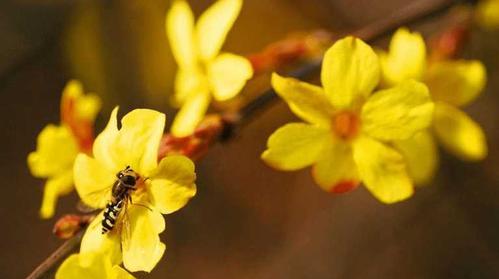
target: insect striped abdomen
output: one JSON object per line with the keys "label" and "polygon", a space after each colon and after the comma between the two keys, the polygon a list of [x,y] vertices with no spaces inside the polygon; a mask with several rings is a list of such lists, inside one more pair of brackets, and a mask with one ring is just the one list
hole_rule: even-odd
{"label": "insect striped abdomen", "polygon": [[123,200],[121,200],[114,202],[109,202],[106,207],[103,218],[102,223],[102,234],[104,234],[112,230],[113,229],[117,219],[123,207]]}

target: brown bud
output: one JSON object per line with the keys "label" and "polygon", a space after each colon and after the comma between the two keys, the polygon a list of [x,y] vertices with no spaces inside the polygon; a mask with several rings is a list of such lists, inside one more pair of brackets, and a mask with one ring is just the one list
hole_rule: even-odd
{"label": "brown bud", "polygon": [[160,160],[166,156],[177,154],[184,155],[194,160],[196,160],[203,156],[209,149],[209,147],[221,137],[226,127],[230,124],[219,115],[208,115],[195,130],[193,134],[185,137],[176,137],[171,134],[165,134],[162,138],[158,152],[158,160]]}
{"label": "brown bud", "polygon": [[458,5],[449,12],[445,29],[437,33],[429,39],[430,55],[431,61],[436,61],[454,58],[459,55],[469,38],[473,16],[473,11],[470,7]]}
{"label": "brown bud", "polygon": [[430,40],[431,54],[431,59],[435,61],[447,59],[451,59],[457,56],[462,49],[469,35],[469,27],[465,25],[457,25],[449,28],[437,36]]}
{"label": "brown bud", "polygon": [[64,216],[58,220],[55,224],[53,229],[53,233],[58,237],[62,239],[68,239],[76,235],[80,231],[88,225],[95,216],[93,215],[74,215],[70,214]]}
{"label": "brown bud", "polygon": [[332,35],[325,31],[320,30],[308,33],[295,34],[285,39],[272,43],[260,52],[249,55],[247,56],[250,61],[256,74],[269,71],[275,70],[288,64],[296,62],[301,59],[318,56],[322,54],[326,47],[328,47],[332,41]]}

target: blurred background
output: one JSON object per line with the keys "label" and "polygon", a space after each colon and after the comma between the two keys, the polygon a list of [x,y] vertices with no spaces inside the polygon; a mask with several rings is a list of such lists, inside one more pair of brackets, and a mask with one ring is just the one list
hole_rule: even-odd
{"label": "blurred background", "polygon": [[[308,169],[290,173],[273,171],[258,158],[270,133],[283,124],[296,119],[283,102],[277,102],[241,131],[233,141],[215,146],[197,165],[198,194],[185,208],[167,218],[167,229],[161,238],[168,244],[165,256],[151,274],[136,274],[140,278],[450,278],[499,278],[499,128],[499,32],[475,29],[465,48],[464,57],[482,60],[488,69],[488,85],[481,97],[465,110],[484,128],[488,138],[489,157],[481,163],[464,163],[443,153],[440,171],[431,185],[417,189],[414,197],[404,202],[389,206],[379,203],[362,187],[345,195],[329,195],[314,184]],[[0,111],[2,192],[0,202],[0,278],[23,278],[63,242],[51,234],[53,224],[62,214],[75,212],[76,194],[61,198],[54,219],[44,221],[38,217],[43,181],[31,177],[26,164],[26,155],[35,148],[36,136],[47,123],[59,123],[59,105],[61,92],[68,79],[81,79],[87,91],[96,92],[103,100],[104,107],[97,121],[97,132],[102,129],[113,107],[119,104],[122,114],[134,108],[147,107],[165,112],[170,123],[174,112],[168,105],[176,68],[164,32],[164,18],[170,0],[17,0],[1,0],[0,7],[0,94],[2,98]],[[261,50],[267,45],[294,32],[321,28],[335,32],[346,32],[371,23],[407,5],[413,0],[246,0],[241,13],[228,37],[223,50],[246,55]],[[441,28],[446,19],[444,13],[409,27],[429,36]],[[243,98],[250,99],[269,86],[267,81],[250,85]],[[211,4],[213,0],[191,0],[190,4],[197,15]],[[388,37],[374,43],[380,47],[386,46]]]}

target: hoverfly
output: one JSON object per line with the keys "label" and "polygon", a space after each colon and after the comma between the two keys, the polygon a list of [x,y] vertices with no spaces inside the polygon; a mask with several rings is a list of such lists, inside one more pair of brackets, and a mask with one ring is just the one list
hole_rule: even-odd
{"label": "hoverfly", "polygon": [[124,238],[128,238],[130,226],[127,213],[127,209],[129,204],[142,206],[150,210],[151,210],[148,206],[132,202],[132,193],[137,190],[138,182],[141,178],[130,166],[128,166],[116,174],[116,180],[113,185],[91,193],[88,193],[86,197],[91,199],[102,200],[105,196],[109,197],[109,190],[111,193],[110,197],[105,207],[102,219],[100,223],[102,227],[101,233],[104,234],[111,232],[115,227],[118,220],[121,215],[121,225],[119,228],[120,231],[125,226],[125,230],[120,232],[125,233]]}
{"label": "hoverfly", "polygon": [[112,194],[111,199],[106,206],[101,223],[102,227],[102,235],[110,231],[115,227],[116,221],[124,207],[126,208],[127,203],[132,201],[131,198],[131,193],[137,189],[136,184],[138,179],[140,178],[138,174],[131,169],[129,165],[124,169],[116,174],[117,179],[112,187]]}

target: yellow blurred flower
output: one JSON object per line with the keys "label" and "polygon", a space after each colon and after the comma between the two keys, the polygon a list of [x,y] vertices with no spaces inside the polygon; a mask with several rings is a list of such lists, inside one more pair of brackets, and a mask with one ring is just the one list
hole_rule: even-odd
{"label": "yellow blurred flower", "polygon": [[406,81],[397,86],[371,94],[378,84],[380,76],[380,64],[377,56],[369,46],[360,40],[352,37],[348,37],[337,42],[326,52],[322,67],[321,77],[323,88],[274,74],[272,78],[272,84],[277,93],[286,101],[293,112],[308,123],[291,123],[280,128],[271,135],[267,144],[268,148],[262,155],[262,159],[271,166],[281,170],[295,170],[313,165],[312,173],[315,180],[324,190],[334,192],[343,192],[356,186],[359,182],[363,182],[367,188],[376,198],[385,203],[393,203],[410,197],[414,191],[402,155],[388,144],[392,141],[406,139],[430,125],[433,108],[426,85],[412,80]]}
{"label": "yellow blurred flower", "polygon": [[165,229],[165,222],[161,214],[169,214],[183,207],[196,193],[194,163],[185,156],[168,156],[157,162],[159,146],[165,123],[165,115],[154,110],[136,109],[124,116],[121,122],[121,129],[118,129],[117,116],[118,109],[115,108],[105,129],[96,139],[93,146],[93,158],[83,153],[78,154],[74,166],[75,185],[78,193],[85,204],[95,208],[103,208],[111,199],[111,187],[116,180],[116,173],[130,166],[140,177],[136,185],[137,189],[132,193],[132,202],[122,210],[114,229],[102,235],[102,213],[90,224],[82,239],[80,257],[97,253],[106,254],[114,266],[123,263],[126,269],[132,272],[139,271],[151,271],[163,255],[166,246],[160,241],[159,234]]}
{"label": "yellow blurred flower", "polygon": [[61,265],[57,271],[55,277],[57,279],[85,279],[89,278],[98,279],[131,279],[136,278],[118,265],[113,265],[108,257],[97,253],[87,254],[85,258],[81,257],[81,254],[74,254],[68,257]]}
{"label": "yellow blurred flower", "polygon": [[400,141],[395,144],[407,158],[410,173],[416,184],[425,184],[432,178],[438,165],[438,155],[433,136],[435,136],[445,149],[463,160],[474,161],[483,159],[487,154],[487,147],[484,133],[479,125],[458,108],[466,105],[473,101],[482,91],[486,82],[486,71],[481,62],[474,60],[444,60],[434,61],[427,59],[425,42],[419,33],[412,33],[402,27],[394,34],[389,47],[389,53],[381,53],[382,77],[384,86],[392,86],[400,84],[409,79],[416,79],[422,81],[428,86],[431,96],[435,102],[435,110],[431,130],[424,131],[414,137],[404,141]]}
{"label": "yellow blurred flower", "polygon": [[486,28],[491,28],[491,29],[499,27],[499,0],[481,0],[478,4],[476,10],[476,14],[477,20],[479,24]]}
{"label": "yellow blurred flower", "polygon": [[239,14],[242,4],[242,0],[218,0],[202,14],[195,26],[192,12],[186,1],[180,0],[175,0],[166,17],[166,29],[173,55],[179,66],[175,82],[174,104],[182,106],[172,123],[171,132],[176,136],[180,137],[190,135],[202,119],[206,112],[213,96],[217,101],[224,101],[235,97],[245,85],[246,81],[252,77],[253,71],[251,64],[245,57],[229,53],[219,53],[224,41],[231,27]]}
{"label": "yellow blurred flower", "polygon": [[73,190],[73,176],[72,171],[74,159],[79,152],[87,152],[91,146],[93,141],[93,123],[96,115],[100,108],[100,101],[97,96],[91,94],[83,95],[83,89],[81,84],[77,81],[69,81],[64,90],[61,101],[61,125],[48,124],[40,133],[37,140],[37,149],[28,155],[27,162],[30,170],[33,176],[47,179],[44,190],[44,194],[40,212],[41,218],[51,218],[54,214],[57,200],[59,196],[67,194]]}

